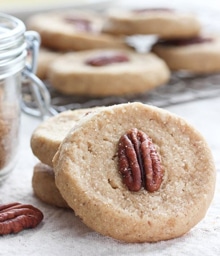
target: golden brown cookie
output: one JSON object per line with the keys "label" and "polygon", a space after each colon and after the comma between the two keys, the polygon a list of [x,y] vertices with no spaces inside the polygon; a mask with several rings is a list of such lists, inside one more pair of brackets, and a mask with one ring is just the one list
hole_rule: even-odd
{"label": "golden brown cookie", "polygon": [[47,75],[48,69],[51,63],[53,63],[54,60],[62,54],[61,52],[53,51],[47,48],[45,48],[41,47],[39,51],[38,60],[38,64],[36,74],[40,79],[47,79]]}
{"label": "golden brown cookie", "polygon": [[91,108],[87,109],[82,109],[65,111],[53,117],[51,117],[43,122],[36,128],[32,134],[30,143],[33,154],[43,163],[52,167],[52,160],[60,144],[65,137],[68,132],[76,123],[81,117],[89,113],[89,112],[97,110],[99,108]]}
{"label": "golden brown cookie", "polygon": [[121,50],[113,49],[105,50],[92,50],[72,53],[68,53],[57,59],[54,62],[50,67],[48,74],[49,80],[52,86],[58,91],[64,94],[71,95],[78,95],[97,96],[101,97],[105,96],[122,95],[130,95],[139,94],[150,90],[167,82],[170,77],[170,72],[165,62],[155,55],[150,53],[139,53],[129,50]]}
{"label": "golden brown cookie", "polygon": [[176,10],[164,8],[144,8],[146,9],[128,10],[111,10],[107,13],[107,17],[105,23],[103,27],[103,31],[113,34],[120,35],[126,35],[147,34],[156,35],[162,38],[186,38],[194,36],[199,34],[201,27],[199,20],[197,19],[195,15],[187,13],[183,13]]}
{"label": "golden brown cookie", "polygon": [[39,13],[31,16],[26,22],[28,29],[35,30],[40,34],[43,47],[44,46],[55,50],[64,51],[81,50],[103,48],[128,48],[124,40],[124,38],[112,36],[101,32],[102,27],[103,23],[103,19],[100,14],[98,15],[91,12],[82,12],[71,10],[67,10],[58,12],[54,11],[43,13]]}
{"label": "golden brown cookie", "polygon": [[61,195],[55,184],[55,180],[53,168],[49,166],[42,163],[39,163],[34,166],[34,169],[32,179],[32,185],[34,193],[39,199],[48,204],[59,207],[65,208],[69,208],[67,204]]}
{"label": "golden brown cookie", "polygon": [[206,74],[220,72],[220,37],[211,35],[200,35],[200,36],[188,39],[182,40],[162,40],[156,43],[152,48],[152,52],[156,54],[161,58],[165,60],[170,69],[174,71],[186,71],[195,74]]}
{"label": "golden brown cookie", "polygon": [[53,160],[56,184],[61,194],[68,204],[82,220],[89,227],[104,235],[128,242],[152,242],[179,237],[187,232],[199,222],[205,215],[213,197],[215,186],[216,173],[211,152],[205,140],[200,133],[183,119],[165,110],[139,103],[127,103],[104,108],[98,112],[86,116],[79,121],[63,141]]}

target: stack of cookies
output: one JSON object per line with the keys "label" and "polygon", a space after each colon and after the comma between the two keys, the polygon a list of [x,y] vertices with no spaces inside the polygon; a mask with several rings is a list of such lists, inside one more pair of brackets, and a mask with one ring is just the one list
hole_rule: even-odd
{"label": "stack of cookies", "polygon": [[68,206],[64,199],[63,199],[55,185],[55,180],[53,168],[52,160],[55,154],[58,149],[60,144],[65,137],[69,131],[76,123],[81,117],[93,110],[91,109],[80,109],[73,111],[66,111],[61,113],[56,116],[52,117],[41,124],[34,132],[31,138],[31,148],[34,155],[41,161],[34,167],[34,171],[32,181],[33,188],[35,195],[45,203],[59,207],[68,207]]}
{"label": "stack of cookies", "polygon": [[200,133],[183,119],[167,111],[140,103],[135,102],[104,107],[67,111],[50,118],[39,125],[33,133],[31,139],[31,146],[33,153],[41,162],[34,167],[33,182],[33,188],[36,195],[45,202],[53,205],[72,208],[75,214],[89,227],[103,235],[126,242],[154,242],[179,237],[186,233],[200,221],[205,216],[214,194],[216,173],[211,152],[205,140]]}
{"label": "stack of cookies", "polygon": [[[34,155],[39,159],[39,163],[34,166],[32,184],[35,195],[44,202],[50,205],[71,209],[89,227],[103,235],[126,242],[154,242],[179,237],[186,233],[204,218],[214,195],[216,173],[211,152],[205,140],[200,133],[183,119],[162,109],[140,103],[135,102],[117,105],[65,111],[42,122],[33,133],[31,139],[31,148]],[[86,12],[69,11],[44,13],[33,16],[27,21],[27,27],[40,33],[42,41],[38,73],[42,79],[47,79],[53,88],[64,95],[84,95],[92,97],[99,97],[140,94],[168,82],[172,71],[185,70],[195,73],[206,73],[217,72],[220,68],[217,38],[201,35],[201,25],[195,16],[163,8],[139,10],[111,10],[103,16]],[[151,52],[141,53],[127,44],[127,37],[138,34],[158,36],[158,41],[152,47]],[[206,61],[202,61],[205,55]]]}

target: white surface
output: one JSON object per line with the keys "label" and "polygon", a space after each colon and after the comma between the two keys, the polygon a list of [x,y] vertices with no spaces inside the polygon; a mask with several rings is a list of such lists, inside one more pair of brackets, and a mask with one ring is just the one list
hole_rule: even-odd
{"label": "white surface", "polygon": [[211,256],[220,255],[220,206],[219,202],[220,190],[220,137],[219,133],[220,121],[220,98],[206,100],[174,106],[166,108],[172,112],[182,116],[197,128],[206,138],[213,152],[218,172],[218,177],[215,197],[208,212],[206,217],[185,236],[172,240],[149,244],[150,243],[136,244],[125,244],[100,235],[86,227],[70,210],[64,210],[44,204],[34,197],[32,190],[31,182],[33,167],[37,160],[32,154],[30,147],[30,137],[34,129],[41,121],[22,114],[21,139],[19,155],[19,160],[16,167],[5,182],[0,188],[0,203],[6,203],[15,201],[32,204],[42,210],[44,214],[44,220],[38,227],[32,230],[26,230],[18,234],[0,237],[0,255],[8,256],[13,255],[19,255],[23,256],[30,255],[34,256],[43,255],[51,256],[66,255],[64,256],[73,255],[91,256],[124,255],[130,256],[139,255],[147,255],[202,256],[200,255]]}

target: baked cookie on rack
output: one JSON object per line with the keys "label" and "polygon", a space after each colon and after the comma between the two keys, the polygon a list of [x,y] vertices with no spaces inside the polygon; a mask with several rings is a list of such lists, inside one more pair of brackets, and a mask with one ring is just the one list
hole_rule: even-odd
{"label": "baked cookie on rack", "polygon": [[55,116],[51,117],[40,124],[33,132],[31,137],[30,144],[33,154],[44,164],[49,165],[47,166],[53,167],[52,160],[60,144],[67,134],[69,130],[73,127],[80,118],[88,114],[93,111],[97,111],[100,107],[94,108],[83,109],[71,110],[65,111]]}
{"label": "baked cookie on rack", "polygon": [[171,70],[176,71],[186,71],[193,74],[208,74],[213,73],[220,72],[220,37],[211,35],[201,35],[196,37],[188,39],[160,40],[152,46],[152,51],[165,61]]}
{"label": "baked cookie on rack", "polygon": [[170,71],[164,61],[152,53],[138,53],[131,50],[105,49],[106,50],[101,49],[99,50],[91,50],[71,53],[67,53],[54,61],[48,73],[48,79],[51,85],[59,92],[63,94],[70,95],[98,96],[98,97],[126,95],[133,95],[143,93],[163,84],[167,83],[170,77]]}
{"label": "baked cookie on rack", "polygon": [[48,78],[47,77],[48,69],[51,63],[58,57],[62,54],[61,52],[53,51],[47,48],[41,47],[39,50],[38,60],[38,64],[36,74],[39,78],[43,80]]}
{"label": "baked cookie on rack", "polygon": [[40,34],[43,47],[44,46],[55,50],[64,51],[81,50],[103,48],[129,48],[125,42],[124,37],[117,37],[101,32],[103,23],[103,19],[100,14],[98,15],[91,12],[81,12],[73,10],[63,11],[57,12],[53,11],[44,13],[39,13],[31,16],[26,22],[28,29],[35,30]]}
{"label": "baked cookie on rack", "polygon": [[200,133],[183,119],[165,110],[135,102],[105,107],[99,111],[83,117],[68,134],[61,144],[53,160],[55,176],[55,182],[64,199],[86,225],[104,235],[127,242],[152,242],[179,237],[187,232],[193,227],[205,216],[214,194],[216,173],[211,152],[205,140]]}
{"label": "baked cookie on rack", "polygon": [[55,178],[53,168],[49,166],[42,163],[37,163],[34,167],[32,179],[32,185],[35,196],[41,200],[42,201],[50,205],[59,207],[64,208],[69,208],[67,204],[61,195],[55,184]]}
{"label": "baked cookie on rack", "polygon": [[128,10],[110,10],[106,15],[106,19],[103,27],[103,31],[111,34],[120,35],[135,35],[139,34],[148,35],[157,35],[161,38],[186,38],[198,35],[201,29],[200,23],[196,16],[190,13],[186,13],[171,9],[165,8],[144,8],[146,9]]}

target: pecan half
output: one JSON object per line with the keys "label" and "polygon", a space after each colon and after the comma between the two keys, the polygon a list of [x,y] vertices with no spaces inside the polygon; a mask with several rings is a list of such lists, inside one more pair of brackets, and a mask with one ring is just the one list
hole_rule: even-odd
{"label": "pecan half", "polygon": [[160,12],[165,12],[170,13],[174,12],[174,10],[169,8],[146,8],[142,9],[137,9],[133,10],[133,13],[139,14],[144,13],[155,12],[159,13]]}
{"label": "pecan half", "polygon": [[64,19],[66,23],[73,24],[77,30],[81,31],[90,32],[92,31],[92,26],[91,21],[86,19],[75,17],[65,17]]}
{"label": "pecan half", "polygon": [[160,160],[159,156],[154,145],[149,137],[143,132],[135,128],[133,128],[120,138],[118,146],[118,151],[119,171],[122,175],[123,181],[130,191],[139,191],[142,186],[148,191],[151,192],[157,191],[159,189],[162,182],[163,174],[163,169]]}
{"label": "pecan half", "polygon": [[98,67],[108,65],[114,63],[128,62],[129,61],[128,57],[122,54],[120,54],[114,53],[116,54],[112,54],[100,55],[100,56],[89,59],[85,62],[87,65],[94,66]]}
{"label": "pecan half", "polygon": [[4,205],[0,205],[0,235],[4,235],[12,233],[17,233],[23,230],[24,229],[37,227],[36,226],[42,221],[43,217],[43,213],[38,209],[31,205],[18,203],[12,203]]}
{"label": "pecan half", "polygon": [[196,44],[201,44],[210,42],[214,41],[214,39],[210,37],[206,37],[199,36],[195,37],[186,39],[178,39],[166,40],[160,39],[156,44],[162,45],[165,46],[186,46]]}

